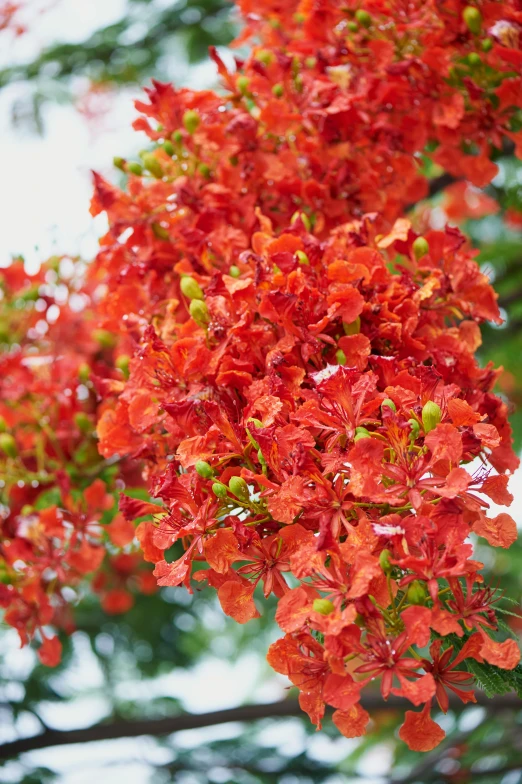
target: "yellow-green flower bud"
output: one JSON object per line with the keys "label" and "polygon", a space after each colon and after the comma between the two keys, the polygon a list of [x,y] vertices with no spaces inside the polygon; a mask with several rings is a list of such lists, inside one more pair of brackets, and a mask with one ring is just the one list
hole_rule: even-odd
{"label": "yellow-green flower bud", "polygon": [[370,27],[372,23],[372,17],[368,12],[363,9],[358,9],[355,13],[355,18],[358,24],[366,28]]}
{"label": "yellow-green flower bud", "polygon": [[14,458],[17,456],[18,452],[17,445],[14,437],[9,433],[5,432],[0,434],[0,448],[4,453],[7,457]]}
{"label": "yellow-green flower bud", "polygon": [[143,172],[143,167],[137,162],[131,162],[127,164],[127,170],[133,174],[137,176],[141,176]]}
{"label": "yellow-green flower bud", "polygon": [[420,426],[418,420],[414,418],[408,419],[408,424],[410,425],[411,431],[410,436],[410,440],[414,441],[418,438],[420,430]]}
{"label": "yellow-green flower bud", "polygon": [[122,354],[117,357],[115,362],[116,368],[120,370],[126,379],[128,379],[129,375],[130,360],[130,356],[126,354]]}
{"label": "yellow-green flower bud", "polygon": [[481,46],[482,50],[487,53],[488,52],[493,48],[493,41],[491,38],[487,38],[482,41]]}
{"label": "yellow-green flower bud", "polygon": [[250,81],[248,77],[244,75],[240,75],[237,80],[237,87],[239,92],[244,95],[248,92]]}
{"label": "yellow-green flower bud", "polygon": [[298,250],[297,249],[296,254],[295,254],[298,260],[299,264],[304,265],[308,265],[310,264],[309,259],[307,255],[304,251]]}
{"label": "yellow-green flower bud", "polygon": [[119,156],[114,156],[113,161],[113,165],[122,171],[126,170],[125,169],[125,159]]}
{"label": "yellow-green flower bud", "polygon": [[234,278],[239,278],[241,274],[240,270],[236,265],[232,265],[229,270],[229,275]]}
{"label": "yellow-green flower bud", "polygon": [[429,245],[427,241],[424,237],[417,237],[412,245],[412,249],[416,260],[419,260],[426,255],[429,251]]}
{"label": "yellow-green flower bud", "polygon": [[387,398],[381,404],[381,408],[383,408],[388,407],[394,411],[398,410],[396,408],[396,406],[392,399]]}
{"label": "yellow-green flower bud", "polygon": [[190,302],[189,311],[191,316],[194,320],[199,326],[204,327],[209,323],[209,314],[208,309],[206,305],[202,300],[195,299]]}
{"label": "yellow-green flower bud", "polygon": [[416,605],[423,605],[427,597],[427,593],[425,587],[422,583],[417,580],[413,580],[409,585],[407,589],[407,600],[409,604]]}
{"label": "yellow-green flower bud", "polygon": [[228,488],[223,483],[219,482],[214,482],[212,485],[212,490],[215,496],[221,499],[225,499],[228,498]]}
{"label": "yellow-green flower bud", "polygon": [[257,60],[261,62],[265,65],[269,65],[273,61],[273,57],[272,53],[268,50],[260,50],[255,56]]}
{"label": "yellow-green flower bud", "polygon": [[384,549],[380,554],[379,558],[379,562],[382,569],[385,574],[389,574],[392,570],[392,566],[390,560],[391,553],[388,549]]}
{"label": "yellow-green flower bud", "polygon": [[322,598],[318,598],[313,601],[313,610],[325,616],[330,614],[335,610],[334,604],[330,600]]}
{"label": "yellow-green flower bud", "polygon": [[112,333],[107,330],[101,329],[96,329],[93,333],[93,338],[99,345],[103,349],[108,349],[113,348],[116,343],[116,338]]}
{"label": "yellow-green flower bud", "polygon": [[273,85],[272,89],[272,93],[276,98],[280,98],[283,96],[284,90],[283,85],[280,83]]}
{"label": "yellow-green flower bud", "polygon": [[160,224],[156,222],[151,223],[151,228],[154,234],[157,238],[165,241],[170,239],[170,236],[168,230]]}
{"label": "yellow-green flower bud", "polygon": [[175,151],[173,145],[171,141],[167,139],[168,140],[165,140],[162,146],[166,154],[170,156],[173,156]]}
{"label": "yellow-green flower bud", "polygon": [[0,433],[3,433],[7,431],[7,423],[4,417],[2,416],[0,416]]}
{"label": "yellow-green flower bud", "polygon": [[81,363],[78,369],[78,376],[81,382],[84,383],[89,380],[91,370],[89,365],[86,363]]}
{"label": "yellow-green flower bud", "polygon": [[475,52],[471,52],[467,57],[468,64],[473,68],[475,68],[479,66],[482,62],[480,57],[478,53]]}
{"label": "yellow-green flower bud", "polygon": [[482,25],[482,17],[479,9],[470,5],[465,7],[462,13],[463,20],[468,28],[473,34],[477,35],[480,33]]}
{"label": "yellow-green flower bud", "polygon": [[425,434],[427,434],[433,430],[441,421],[441,408],[433,401],[429,401],[423,406],[422,413],[422,421]]}
{"label": "yellow-green flower bud", "polygon": [[232,494],[241,500],[249,500],[249,493],[248,486],[245,480],[242,477],[234,476],[229,480],[229,489]]}
{"label": "yellow-green flower bud", "polygon": [[199,115],[196,111],[192,110],[187,110],[184,114],[182,120],[183,124],[185,128],[189,134],[193,134],[196,130],[200,124],[200,119]]}
{"label": "yellow-green flower bud", "polygon": [[201,288],[195,279],[189,276],[182,276],[180,283],[180,287],[182,292],[188,299],[193,300],[204,300],[204,294]]}
{"label": "yellow-green flower bud", "polygon": [[86,434],[92,432],[94,428],[92,423],[87,414],[83,412],[77,412],[74,416],[74,420],[77,427],[82,433]]}
{"label": "yellow-green flower bud", "polygon": [[336,358],[339,365],[343,365],[343,367],[346,363],[346,357],[345,353],[342,349],[338,349],[336,352]]}
{"label": "yellow-green flower bud", "polygon": [[347,322],[343,322],[343,328],[345,335],[350,335],[359,334],[360,330],[361,322],[360,317],[357,317],[354,321],[349,323]]}
{"label": "yellow-green flower bud", "polygon": [[195,464],[195,469],[199,476],[205,479],[211,479],[214,475],[214,471],[209,463],[205,461],[201,460]]}
{"label": "yellow-green flower bud", "polygon": [[160,163],[153,153],[145,153],[142,157],[144,167],[156,178],[160,180],[163,175],[163,169]]}

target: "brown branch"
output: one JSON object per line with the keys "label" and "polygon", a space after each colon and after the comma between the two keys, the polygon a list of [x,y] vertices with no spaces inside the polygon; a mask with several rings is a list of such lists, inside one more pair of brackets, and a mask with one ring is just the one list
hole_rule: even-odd
{"label": "brown branch", "polygon": [[448,173],[444,173],[441,175],[433,179],[429,180],[428,185],[428,196],[425,198],[432,198],[443,190],[450,185],[458,181],[458,179]]}
{"label": "brown branch", "polygon": [[[55,730],[47,730],[37,735],[19,739],[0,745],[0,759],[6,759],[29,751],[56,746],[146,735],[157,736],[169,735],[182,730],[193,729],[233,722],[250,722],[265,718],[274,718],[304,715],[295,698],[270,703],[240,706],[235,708],[199,714],[186,713],[172,717],[131,721],[118,720],[85,728],[65,731]],[[394,709],[404,710],[406,703],[402,698],[391,697],[387,702],[383,701],[379,694],[364,696],[361,702],[364,708],[372,712]],[[521,708],[522,702],[513,695],[507,695],[488,700],[482,694],[477,694],[477,703],[492,711]],[[452,700],[450,705],[453,710],[460,711],[465,707],[460,701]]]}

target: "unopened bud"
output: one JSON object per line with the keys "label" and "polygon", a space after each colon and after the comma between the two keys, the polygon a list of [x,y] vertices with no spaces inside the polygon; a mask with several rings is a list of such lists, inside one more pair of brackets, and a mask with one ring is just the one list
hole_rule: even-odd
{"label": "unopened bud", "polygon": [[412,245],[412,249],[416,260],[419,260],[426,255],[429,251],[429,245],[427,241],[424,237],[417,237]]}
{"label": "unopened bud", "polygon": [[257,52],[255,56],[257,60],[261,62],[265,65],[269,65],[273,61],[273,57],[272,53],[268,50],[262,50]]}
{"label": "unopened bud", "polygon": [[14,438],[10,433],[5,432],[0,434],[0,448],[4,453],[7,457],[14,458],[18,455],[18,451],[16,442]]}
{"label": "unopened bud", "polygon": [[228,496],[228,488],[223,483],[219,482],[214,482],[212,485],[212,490],[215,496],[221,499],[226,499]]}
{"label": "unopened bud", "polygon": [[230,492],[240,500],[249,500],[249,493],[248,486],[245,480],[242,477],[234,476],[229,480],[229,486]]}
{"label": "unopened bud", "polygon": [[284,90],[283,85],[279,83],[275,84],[272,88],[272,93],[275,97],[280,98],[283,96]]}
{"label": "unopened bud", "polygon": [[127,164],[127,170],[133,174],[137,176],[141,176],[143,172],[143,167],[137,162],[131,162]]}
{"label": "unopened bud", "polygon": [[298,260],[299,264],[304,265],[308,265],[310,264],[309,259],[307,255],[304,251],[298,250],[295,254]]}
{"label": "unopened bud", "polygon": [[345,352],[341,349],[336,350],[336,358],[339,365],[345,365],[347,360]]}
{"label": "unopened bud", "polygon": [[214,471],[209,463],[205,461],[201,460],[195,463],[195,469],[199,476],[205,479],[209,479],[213,477]]}
{"label": "unopened bud", "polygon": [[240,269],[235,265],[232,265],[229,270],[229,274],[231,277],[238,278],[240,277],[241,273]]}
{"label": "unopened bud", "polygon": [[412,418],[408,420],[411,431],[410,435],[410,439],[414,441],[418,438],[420,430],[420,426],[418,420]]}
{"label": "unopened bud", "polygon": [[108,349],[113,348],[116,342],[116,338],[112,333],[107,330],[101,329],[96,329],[93,333],[93,338],[99,345],[103,349]]}
{"label": "unopened bud", "polygon": [[389,574],[392,570],[392,566],[390,560],[391,553],[388,549],[384,549],[380,554],[379,558],[379,562],[382,569],[385,574]]}
{"label": "unopened bud", "polygon": [[181,278],[180,287],[182,292],[188,299],[193,300],[204,300],[204,294],[201,288],[195,279],[189,276],[185,276]]}
{"label": "unopened bud", "polygon": [[77,412],[74,416],[74,421],[77,427],[82,433],[86,434],[92,432],[94,428],[92,423],[87,414],[83,412]]}
{"label": "unopened bud", "polygon": [[415,605],[423,605],[427,597],[427,593],[425,588],[423,584],[417,580],[413,580],[409,585],[407,591],[407,600],[410,604]]}
{"label": "unopened bud", "polygon": [[7,423],[4,417],[2,416],[0,416],[0,433],[3,433],[7,431]]}
{"label": "unopened bud", "polygon": [[125,159],[119,156],[114,156],[113,161],[113,165],[122,171],[126,170],[125,169]]}
{"label": "unopened bud", "polygon": [[345,335],[349,336],[360,333],[360,329],[361,323],[360,317],[358,317],[352,322],[343,322],[343,328]]}
{"label": "unopened bud", "polygon": [[187,110],[184,114],[182,120],[185,128],[189,134],[193,134],[196,130],[200,123],[200,119],[199,115],[196,111],[192,110]]}
{"label": "unopened bud", "polygon": [[117,357],[115,362],[116,368],[120,370],[123,374],[126,380],[129,376],[130,356],[126,354],[122,354]]}
{"label": "unopened bud", "polygon": [[482,25],[482,17],[480,11],[476,7],[472,6],[466,6],[462,12],[462,16],[465,23],[468,28],[473,34],[477,35],[480,33]]}
{"label": "unopened bud", "polygon": [[244,75],[240,75],[237,80],[237,85],[238,91],[244,95],[248,92],[250,81],[248,77]]}
{"label": "unopened bud", "polygon": [[163,175],[163,169],[160,163],[153,153],[145,153],[142,157],[143,162],[144,166],[155,178],[160,179]]}
{"label": "unopened bud", "polygon": [[199,326],[204,327],[209,323],[209,314],[208,309],[206,305],[202,300],[195,299],[190,302],[189,311],[191,316],[194,320]]}
{"label": "unopened bud", "polygon": [[363,9],[358,9],[355,13],[355,18],[357,23],[366,28],[370,27],[372,23],[372,17],[368,12]]}
{"label": "unopened bud", "polygon": [[423,406],[422,413],[422,421],[425,434],[427,434],[433,430],[441,421],[441,408],[433,401],[429,401]]}
{"label": "unopened bud", "polygon": [[150,225],[154,234],[158,239],[165,240],[169,240],[170,236],[167,228],[156,222],[154,222]]}
{"label": "unopened bud", "polygon": [[474,52],[471,52],[467,57],[468,64],[473,68],[478,67],[482,62],[480,57],[478,53]]}
{"label": "unopened bud", "polygon": [[162,145],[163,149],[167,155],[172,156],[173,156],[175,151],[173,145],[171,141],[167,139]]}
{"label": "unopened bud", "polygon": [[481,43],[481,47],[483,51],[487,53],[488,52],[493,48],[493,40],[490,38],[485,38]]}
{"label": "unopened bud", "polygon": [[89,380],[91,370],[89,365],[86,363],[81,363],[78,369],[78,376],[81,382],[84,383]]}
{"label": "unopened bud", "polygon": [[322,598],[318,598],[313,601],[313,610],[325,616],[330,614],[335,610],[334,604],[330,600]]}

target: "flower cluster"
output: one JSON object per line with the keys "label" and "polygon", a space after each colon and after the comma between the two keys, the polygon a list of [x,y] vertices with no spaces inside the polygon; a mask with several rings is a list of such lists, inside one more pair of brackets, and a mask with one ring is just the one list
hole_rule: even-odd
{"label": "flower cluster", "polygon": [[[379,676],[383,698],[398,694],[422,710],[407,712],[400,735],[413,750],[430,750],[444,735],[429,713],[433,704],[448,710],[448,689],[464,701],[474,701],[470,660],[512,670],[520,658],[515,641],[495,639],[497,592],[485,585],[468,536],[472,533],[504,548],[516,540],[516,525],[508,513],[487,516],[490,501],[509,506],[508,475],[516,468],[506,404],[492,392],[499,372],[476,362],[481,320],[501,321],[495,295],[464,236],[456,228],[418,233],[403,213],[430,192],[430,177],[441,170],[478,188],[488,183],[498,170],[490,156],[507,142],[520,151],[522,18],[516,3],[475,5],[325,0],[241,2],[247,24],[241,41],[255,39],[250,55],[231,74],[214,51],[224,90],[196,92],[155,83],[134,126],[150,137],[140,161],[114,160],[129,177],[125,192],[96,175],[92,213],[106,212],[110,227],[83,283],[91,320],[81,319],[82,335],[96,330],[111,344],[91,378],[100,454],[109,462],[126,456],[127,465],[141,464],[153,503],[121,494],[117,531],[139,519],[135,533],[161,587],[207,583],[216,589],[223,611],[242,624],[258,615],[254,591],[278,597],[276,619],[286,636],[269,648],[268,661],[299,688],[301,705],[319,727],[326,705],[335,708],[334,721],[345,736],[362,735],[370,717],[360,704],[362,690]],[[86,538],[73,523],[68,546],[74,554]],[[95,494],[86,479],[81,505]]]}
{"label": "flower cluster", "polygon": [[79,275],[73,260],[54,258],[35,275],[28,275],[20,259],[0,273],[1,309],[0,341],[5,349],[0,356],[0,511],[2,522],[0,546],[0,605],[6,608],[5,621],[18,630],[23,644],[36,636],[40,641],[39,656],[43,663],[52,666],[60,661],[61,643],[51,630],[54,625],[70,633],[74,627],[71,606],[78,601],[86,575],[96,574],[90,585],[98,593],[107,612],[122,612],[130,607],[133,600],[129,589],[133,584],[142,592],[156,589],[150,571],[141,571],[138,554],[122,550],[134,540],[134,528],[117,510],[115,495],[118,483],[142,484],[135,468],[124,461],[113,465],[100,457],[96,444],[96,385],[107,383],[111,375],[122,378],[122,371],[115,367],[111,352],[112,336],[92,329],[85,306],[89,299],[87,285],[79,290]]}

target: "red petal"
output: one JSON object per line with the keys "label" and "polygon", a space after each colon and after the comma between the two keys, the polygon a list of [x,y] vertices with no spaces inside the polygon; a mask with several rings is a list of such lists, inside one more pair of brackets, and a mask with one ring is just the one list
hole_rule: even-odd
{"label": "red petal", "polygon": [[333,721],[336,726],[343,735],[348,738],[359,737],[365,734],[367,725],[370,719],[368,712],[358,703],[357,703],[347,710],[336,710],[333,715]]}
{"label": "red petal", "polygon": [[430,703],[427,703],[421,712],[406,711],[405,720],[399,731],[399,736],[408,746],[413,751],[420,751],[424,752],[429,751],[436,747],[445,738],[445,733],[439,725],[431,719],[430,712]]}

